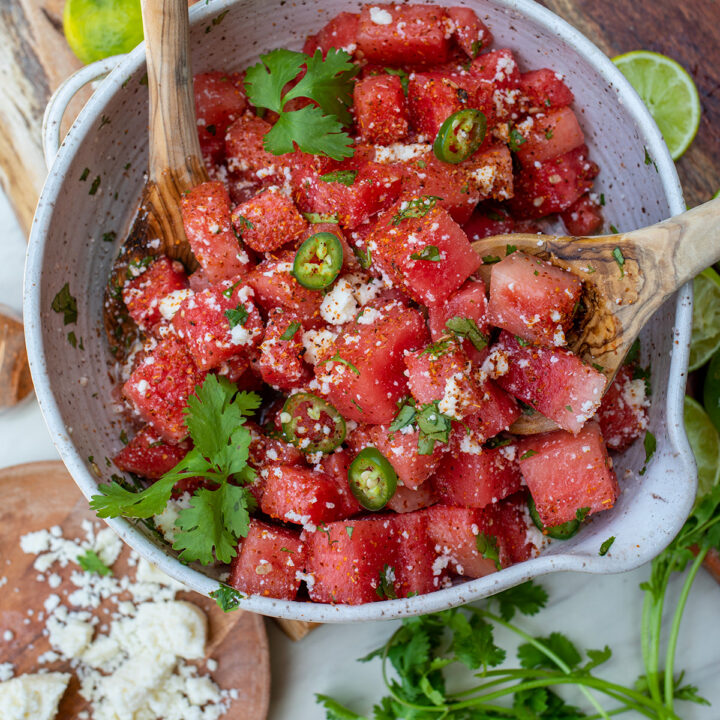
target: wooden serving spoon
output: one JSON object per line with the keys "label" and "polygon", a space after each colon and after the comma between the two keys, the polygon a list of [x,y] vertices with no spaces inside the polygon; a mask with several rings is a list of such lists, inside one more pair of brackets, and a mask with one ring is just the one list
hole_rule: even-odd
{"label": "wooden serving spoon", "polygon": [[[500,235],[476,241],[472,247],[481,256],[493,255],[504,257],[508,243],[526,253],[536,255],[576,274],[583,282],[583,308],[568,338],[568,348],[588,363],[602,367],[607,380],[606,389],[622,364],[626,354],[644,326],[665,301],[683,285],[707,267],[720,260],[720,197],[663,222],[630,232],[604,236],[579,238],[533,234]],[[511,428],[512,432],[525,435],[557,429],[556,423],[537,413],[522,416]],[[493,265],[485,265],[483,272],[487,281]]]}
{"label": "wooden serving spoon", "polygon": [[105,295],[105,327],[117,357],[122,357],[129,338],[133,338],[137,331],[126,310],[117,290],[125,283],[129,266],[145,261],[149,257],[164,254],[183,263],[190,273],[199,266],[185,235],[180,208],[180,199],[185,192],[208,179],[198,140],[192,77],[189,54],[189,25],[187,0],[142,0],[142,15],[146,48],[149,97],[149,179],[144,189],[139,210],[129,234],[114,264]]}

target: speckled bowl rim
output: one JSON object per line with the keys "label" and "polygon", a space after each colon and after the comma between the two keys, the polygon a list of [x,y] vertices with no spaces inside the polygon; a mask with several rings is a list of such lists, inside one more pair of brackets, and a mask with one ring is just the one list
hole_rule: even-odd
{"label": "speckled bowl rim", "polygon": [[[45,244],[54,205],[76,149],[95,125],[100,108],[144,62],[144,45],[140,45],[101,83],[65,137],[45,184],[32,225],[25,275],[24,305],[28,354],[37,397],[50,433],[63,461],[83,493],[88,497],[97,492],[97,482],[69,438],[52,391],[46,366],[41,327],[41,294],[39,288]],[[608,574],[631,570],[649,560],[663,548],[657,546],[624,560],[567,553],[540,556],[477,580],[472,580],[425,595],[353,606],[290,601],[254,596],[244,597],[239,605],[244,609],[265,615],[316,622],[359,622],[397,618],[442,610],[485,597],[533,578],[559,571],[575,571],[597,574]],[[570,24],[531,0],[492,0],[497,7],[522,14],[574,48],[611,87],[634,120],[657,167],[668,204],[673,214],[682,213],[685,207],[677,172],[660,132],[641,99],[608,57]],[[694,472],[694,462],[683,428],[684,374],[687,368],[692,317],[692,291],[689,283],[678,293],[674,321],[676,333],[668,378],[667,415],[667,433],[676,457],[691,477]],[[169,575],[206,596],[218,587],[217,581],[190,567],[184,566],[174,557],[165,553],[129,521],[119,518],[106,521],[126,543]],[[234,0],[217,0],[207,5],[198,3],[190,9],[190,24],[200,23],[239,3]],[[680,528],[667,528],[666,545]],[[685,509],[688,513],[693,499],[688,497]]]}

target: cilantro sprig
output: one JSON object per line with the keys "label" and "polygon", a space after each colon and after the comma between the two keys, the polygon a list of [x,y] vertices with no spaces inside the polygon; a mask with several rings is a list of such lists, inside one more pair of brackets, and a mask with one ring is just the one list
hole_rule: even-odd
{"label": "cilantro sprig", "polygon": [[84,571],[98,574],[102,576],[107,576],[112,574],[112,570],[106,565],[94,550],[89,549],[85,552],[77,557],[77,562]]}
{"label": "cilantro sprig", "polygon": [[188,507],[180,511],[176,524],[178,530],[173,548],[180,552],[180,559],[186,562],[197,561],[209,565],[216,557],[219,562],[228,563],[236,555],[237,539],[246,535],[249,527],[249,512],[256,504],[246,485],[255,478],[255,471],[247,465],[251,435],[244,422],[260,406],[260,396],[251,392],[238,392],[237,387],[226,379],[210,374],[189,398],[185,421],[194,447],[178,464],[146,489],[136,492],[113,480],[110,484],[99,487],[100,494],[91,497],[90,506],[101,517],[117,517],[148,518],[164,511],[176,482],[191,477],[203,477],[210,486],[196,490]]}
{"label": "cilantro sprig", "polygon": [[[337,160],[353,156],[352,138],[343,130],[353,122],[349,109],[352,104],[353,79],[360,69],[351,62],[351,56],[345,51],[331,48],[324,59],[319,48],[312,57],[303,53],[280,48],[260,56],[260,61],[246,71],[245,88],[249,101],[256,107],[271,110],[278,114],[279,118],[264,138],[264,146],[267,151],[276,155],[292,152],[297,148],[306,153],[325,155]],[[285,110],[287,103],[295,99],[308,99],[314,102],[296,110]]]}

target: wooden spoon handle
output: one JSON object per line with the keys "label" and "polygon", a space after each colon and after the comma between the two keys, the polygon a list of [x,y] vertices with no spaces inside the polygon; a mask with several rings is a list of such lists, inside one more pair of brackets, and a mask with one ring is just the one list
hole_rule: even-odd
{"label": "wooden spoon handle", "polygon": [[150,92],[150,147],[149,168],[150,180],[157,182],[168,172],[173,176],[178,186],[179,195],[206,178],[195,122],[195,111],[192,74],[189,57],[189,25],[187,0],[142,0],[142,12],[147,58],[148,83]]}

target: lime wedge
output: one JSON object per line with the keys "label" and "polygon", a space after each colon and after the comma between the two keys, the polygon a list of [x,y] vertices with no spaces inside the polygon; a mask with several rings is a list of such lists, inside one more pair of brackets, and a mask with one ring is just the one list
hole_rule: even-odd
{"label": "lime wedge", "polygon": [[140,0],[66,0],[63,12],[63,28],[67,42],[74,53],[82,62],[87,64],[106,57],[129,52],[143,40],[143,33]]}
{"label": "lime wedge", "polygon": [[684,417],[685,427],[689,442],[696,460],[698,476],[698,487],[697,496],[701,497],[709,492],[720,480],[720,436],[704,409],[698,402],[686,395],[684,405]]}
{"label": "lime wedge", "polygon": [[677,160],[685,152],[692,142],[699,127],[701,111],[698,91],[692,79],[685,69],[675,61],[661,54],[643,50],[631,52],[616,57],[612,60],[629,81],[645,103],[663,135],[673,159]]}
{"label": "lime wedge", "polygon": [[694,279],[694,289],[693,325],[690,348],[689,370],[696,370],[705,364],[720,348],[720,275],[709,267]]}

